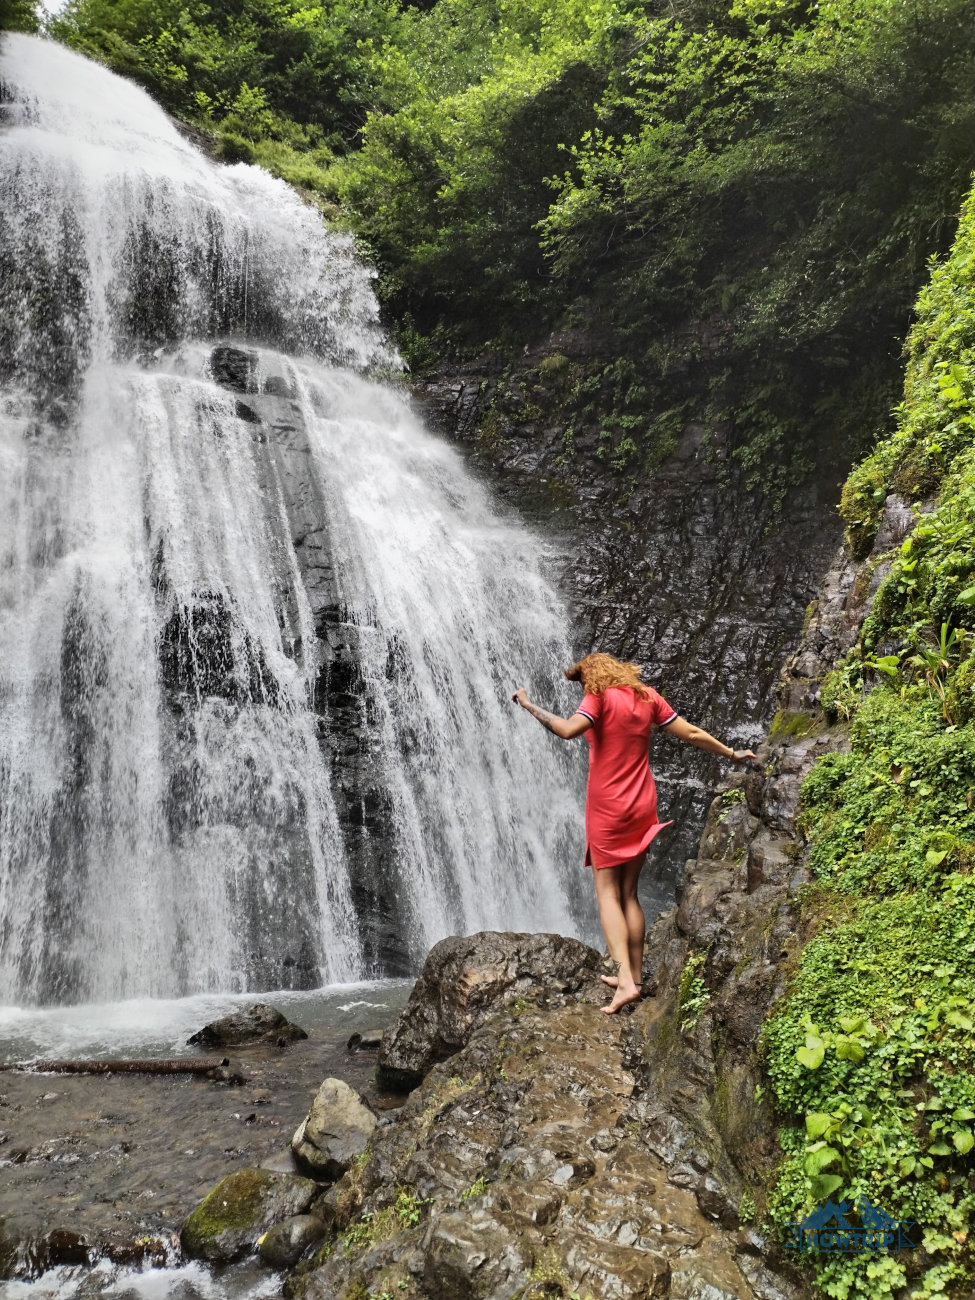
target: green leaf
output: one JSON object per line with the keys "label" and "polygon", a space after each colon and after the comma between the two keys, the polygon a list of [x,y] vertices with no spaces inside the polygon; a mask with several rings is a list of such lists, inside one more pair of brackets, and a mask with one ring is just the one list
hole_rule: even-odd
{"label": "green leaf", "polygon": [[825,1048],[821,1046],[814,1048],[802,1047],[796,1050],[796,1058],[801,1065],[810,1070],[814,1070],[819,1068],[823,1061],[825,1056]]}
{"label": "green leaf", "polygon": [[962,1106],[956,1109],[952,1114],[952,1119],[957,1122],[963,1122],[975,1119],[975,1112],[970,1107]]}
{"label": "green leaf", "polygon": [[939,866],[947,857],[950,850],[943,850],[941,851],[930,849],[925,853],[925,861],[927,865],[934,867]]}
{"label": "green leaf", "polygon": [[819,1112],[809,1112],[805,1118],[805,1125],[808,1138],[813,1140],[823,1136],[833,1123],[832,1116],[827,1113]]}
{"label": "green leaf", "polygon": [[848,1060],[854,1063],[858,1063],[862,1062],[865,1056],[865,1052],[860,1043],[853,1039],[840,1038],[837,1042],[836,1047],[837,1054],[840,1059]]}
{"label": "green leaf", "polygon": [[807,1153],[805,1160],[805,1170],[808,1175],[817,1175],[841,1158],[841,1154],[837,1149],[830,1146],[823,1146],[817,1150]]}
{"label": "green leaf", "polygon": [[912,1156],[908,1156],[901,1159],[898,1166],[898,1170],[901,1176],[905,1177],[911,1174],[917,1166],[917,1162],[916,1158]]}
{"label": "green leaf", "polygon": [[968,1154],[975,1145],[975,1136],[970,1130],[961,1130],[954,1133],[952,1139],[956,1150],[961,1154]]}
{"label": "green leaf", "polygon": [[809,1186],[812,1197],[816,1201],[822,1201],[829,1197],[843,1185],[843,1177],[833,1174],[822,1174],[811,1178]]}
{"label": "green leaf", "polygon": [[951,1148],[944,1142],[939,1140],[929,1146],[928,1150],[933,1155],[942,1156],[951,1154]]}
{"label": "green leaf", "polygon": [[865,1029],[866,1025],[865,1017],[860,1016],[853,1018],[840,1017],[839,1021],[840,1027],[845,1034],[853,1034],[858,1033]]}
{"label": "green leaf", "polygon": [[975,605],[975,586],[966,589],[959,593],[956,598],[956,603],[964,605]]}

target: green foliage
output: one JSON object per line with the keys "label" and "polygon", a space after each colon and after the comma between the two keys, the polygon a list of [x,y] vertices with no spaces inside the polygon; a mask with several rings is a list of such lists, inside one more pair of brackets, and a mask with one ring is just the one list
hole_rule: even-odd
{"label": "green foliage", "polygon": [[[327,6],[281,0],[71,0],[51,27],[56,35],[143,82],[169,109],[213,132],[223,157],[258,163],[340,206],[380,271],[379,290],[393,318],[404,323],[404,353],[420,368],[449,350],[521,350],[525,339],[598,321],[598,365],[554,394],[566,428],[564,464],[574,456],[577,430],[593,431],[606,468],[629,474],[645,471],[672,448],[690,419],[719,432],[751,484],[778,498],[827,442],[840,455],[865,445],[893,403],[894,352],[928,255],[943,250],[975,157],[975,35],[967,0],[827,0],[815,6],[741,0],[680,0],[664,9],[627,0],[518,0],[335,0]],[[878,497],[893,475],[893,461],[865,468],[847,496],[851,531],[867,546]],[[968,380],[947,367],[942,401],[962,401]],[[916,481],[939,468],[934,451],[913,461]]]}
{"label": "green foliage", "polygon": [[[802,1127],[784,1131],[785,1160],[769,1207],[776,1224],[795,1222],[827,1196],[866,1197],[902,1220],[917,1219],[933,1266],[948,1265],[954,1277],[971,1264],[966,1242],[975,1202],[968,1178],[975,1116],[975,1043],[972,1014],[975,986],[975,881],[954,872],[929,882],[922,896],[906,893],[859,903],[856,920],[824,931],[806,947],[792,995],[766,1028],[768,1067],[780,1109],[802,1120]],[[829,1295],[886,1296],[905,1284],[902,1270],[871,1277],[868,1258],[832,1258],[820,1267],[819,1281]],[[924,1279],[914,1279],[909,1295],[924,1295]]]}
{"label": "green foliage", "polygon": [[[930,281],[917,300],[917,319],[907,342],[908,362],[904,401],[897,409],[897,432],[855,470],[844,491],[842,511],[861,551],[873,539],[886,493],[893,490],[912,498],[924,498],[947,479],[951,480],[949,518],[939,512],[935,519],[926,518],[906,554],[955,541],[960,514],[970,508],[970,498],[961,503],[955,495],[968,497],[972,484],[972,445],[975,428],[975,305],[970,290],[975,247],[975,193],[965,203],[955,245],[945,262],[933,265]],[[956,493],[953,476],[969,480],[967,489]],[[934,616],[947,617],[948,611],[942,601]],[[972,584],[954,583],[958,597]],[[974,591],[962,603],[967,609],[975,597]],[[954,548],[949,544],[941,560],[947,559]],[[953,572],[959,578],[965,573],[962,566]]]}
{"label": "green foliage", "polygon": [[900,1219],[916,1219],[922,1230],[924,1257],[820,1256],[817,1280],[830,1296],[933,1298],[957,1293],[973,1267],[970,1239],[975,1211],[975,755],[973,638],[966,628],[975,600],[975,438],[970,370],[975,299],[971,281],[975,203],[968,201],[954,251],[923,293],[911,342],[906,398],[895,436],[852,474],[843,499],[854,543],[868,545],[876,526],[877,507],[891,489],[939,496],[895,554],[855,647],[824,683],[821,702],[829,718],[849,720],[850,752],[829,754],[818,762],[803,787],[801,825],[811,844],[809,862],[818,879],[819,934],[806,946],[788,997],[766,1027],[767,1064],[780,1114],[793,1122],[782,1133],[784,1158],[769,1207],[776,1224],[794,1222],[825,1196],[866,1197]]}
{"label": "green foliage", "polygon": [[407,1187],[398,1187],[394,1204],[376,1212],[365,1212],[340,1235],[339,1244],[346,1256],[351,1256],[391,1238],[400,1232],[415,1226],[419,1223],[430,1202]]}
{"label": "green foliage", "polygon": [[36,0],[0,0],[0,31],[5,30],[28,32],[37,32],[39,25]]}
{"label": "green foliage", "polygon": [[216,0],[72,0],[50,24],[51,34],[141,82],[172,112],[216,134],[229,160],[256,161],[299,185],[326,190],[325,168],[354,142],[369,110],[383,101],[374,51],[397,23],[396,5],[368,0],[338,0],[325,6],[293,0]]}
{"label": "green foliage", "polygon": [[[922,230],[946,229],[974,161],[958,143],[957,123],[971,114],[971,97],[961,89],[973,66],[973,44],[963,34],[966,4],[933,2],[908,8],[873,0],[838,1],[813,7],[754,5],[682,7],[668,18],[632,13],[625,58],[615,62],[594,129],[570,150],[554,206],[542,226],[543,242],[559,275],[603,293],[610,284],[623,347],[669,376],[674,397],[699,391],[703,377],[710,385],[713,410],[735,426],[738,457],[754,481],[767,480],[770,460],[803,460],[813,433],[854,445],[879,422],[892,398],[893,367],[883,358],[915,291]],[[646,319],[655,323],[649,350]]]}
{"label": "green foliage", "polygon": [[693,1030],[710,999],[710,992],[704,980],[701,972],[707,960],[707,952],[690,953],[681,972],[678,988],[677,1010],[681,1031],[687,1034]]}

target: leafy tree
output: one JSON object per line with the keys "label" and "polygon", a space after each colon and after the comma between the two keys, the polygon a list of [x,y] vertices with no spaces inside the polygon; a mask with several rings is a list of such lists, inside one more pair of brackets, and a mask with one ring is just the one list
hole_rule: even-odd
{"label": "leafy tree", "polygon": [[27,32],[36,32],[39,28],[39,23],[36,3],[32,0],[0,0],[0,30],[7,30]]}

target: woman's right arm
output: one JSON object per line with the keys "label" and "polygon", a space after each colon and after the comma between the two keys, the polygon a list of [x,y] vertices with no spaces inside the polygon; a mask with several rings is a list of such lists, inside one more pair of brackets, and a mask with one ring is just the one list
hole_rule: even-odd
{"label": "woman's right arm", "polygon": [[736,763],[756,759],[756,755],[751,750],[737,751],[719,741],[704,730],[689,723],[681,717],[676,717],[669,722],[663,725],[663,729],[680,740]]}
{"label": "woman's right arm", "polygon": [[512,695],[512,699],[528,712],[548,730],[563,740],[569,740],[581,735],[592,727],[592,720],[579,712],[566,719],[541,709],[530,701],[525,688],[521,688]]}

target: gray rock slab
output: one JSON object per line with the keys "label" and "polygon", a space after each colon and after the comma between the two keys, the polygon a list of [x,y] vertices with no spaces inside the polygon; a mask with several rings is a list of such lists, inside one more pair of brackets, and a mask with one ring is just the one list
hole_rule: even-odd
{"label": "gray rock slab", "polygon": [[378,1120],[358,1093],[341,1080],[328,1078],[320,1086],[308,1115],[292,1137],[292,1151],[299,1169],[318,1179],[334,1181],[347,1171],[355,1157],[364,1152]]}

